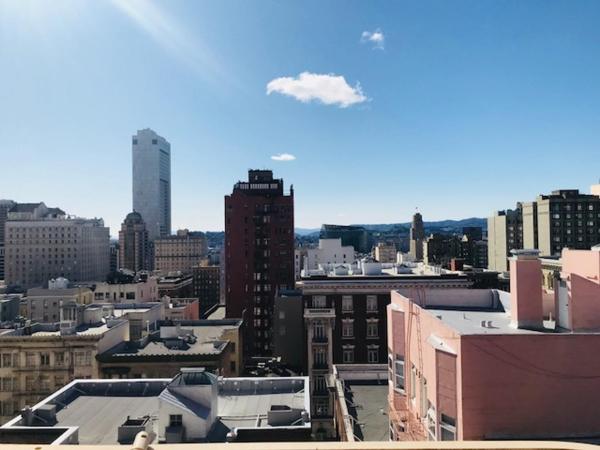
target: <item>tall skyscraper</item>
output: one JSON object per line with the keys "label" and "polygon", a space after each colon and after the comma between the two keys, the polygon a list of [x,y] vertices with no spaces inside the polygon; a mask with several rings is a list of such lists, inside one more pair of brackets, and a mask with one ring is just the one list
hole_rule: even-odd
{"label": "tall skyscraper", "polygon": [[132,139],[133,210],[141,214],[146,226],[150,241],[162,236],[168,236],[171,232],[171,181],[170,158],[170,143],[150,129],[144,129],[137,132]]}
{"label": "tall skyscraper", "polygon": [[410,253],[413,258],[418,261],[423,260],[423,241],[425,237],[424,228],[423,222],[421,213],[414,213],[410,233]]}
{"label": "tall skyscraper", "polygon": [[271,170],[249,170],[248,181],[241,181],[235,184],[231,195],[225,196],[225,229],[226,313],[227,317],[245,317],[246,323],[245,345],[249,355],[268,356],[272,354],[273,312],[274,300],[277,290],[291,288],[294,284],[294,207],[293,186],[288,195],[284,194],[284,184],[282,179],[274,179]]}
{"label": "tall skyscraper", "polygon": [[135,272],[151,269],[150,264],[150,252],[148,234],[145,224],[142,217],[139,213],[134,211],[128,214],[125,219],[119,232],[119,269],[126,269]]}

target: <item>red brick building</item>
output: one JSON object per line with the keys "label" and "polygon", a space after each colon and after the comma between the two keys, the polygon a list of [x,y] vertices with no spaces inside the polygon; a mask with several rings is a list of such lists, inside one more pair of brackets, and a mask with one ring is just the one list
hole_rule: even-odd
{"label": "red brick building", "polygon": [[231,195],[225,196],[225,272],[226,316],[230,318],[244,317],[246,334],[245,339],[247,356],[270,356],[272,352],[272,335],[274,298],[278,289],[294,288],[294,212],[293,189],[286,196],[282,179],[274,179],[271,170],[249,170],[248,181],[241,181],[235,184]]}

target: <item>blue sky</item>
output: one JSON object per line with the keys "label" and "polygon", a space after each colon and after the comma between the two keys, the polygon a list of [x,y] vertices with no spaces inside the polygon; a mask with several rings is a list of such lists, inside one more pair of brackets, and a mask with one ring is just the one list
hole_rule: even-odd
{"label": "blue sky", "polygon": [[[296,226],[314,227],[324,223],[383,223],[408,221],[417,205],[426,220],[483,216],[557,188],[577,188],[587,191],[600,175],[600,1],[295,1],[157,1],[0,0],[0,197],[24,202],[41,200],[81,216],[103,217],[114,233],[131,206],[131,134],[149,126],[172,142],[172,226],[204,230],[223,229],[223,197],[249,168],[271,168],[296,190]],[[271,155],[294,154],[295,161],[273,161]]]}

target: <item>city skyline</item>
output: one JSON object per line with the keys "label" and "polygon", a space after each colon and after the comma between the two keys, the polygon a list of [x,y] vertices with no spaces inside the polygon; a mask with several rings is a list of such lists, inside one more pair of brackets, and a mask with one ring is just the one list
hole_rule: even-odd
{"label": "city skyline", "polygon": [[[559,189],[578,189],[585,193],[597,179],[597,167],[588,163],[597,157],[597,106],[600,92],[594,88],[600,69],[597,59],[599,5],[592,2],[508,2],[488,8],[468,2],[391,3],[384,10],[363,3],[317,2],[293,4],[234,2],[235,8],[212,1],[183,6],[173,2],[60,2],[0,1],[0,55],[7,69],[0,73],[0,96],[5,107],[0,112],[0,155],[7,168],[26,167],[29,183],[20,182],[24,170],[7,170],[0,181],[0,197],[22,202],[45,202],[82,217],[103,217],[114,238],[122,220],[131,209],[131,137],[138,129],[151,128],[172,143],[172,228],[223,231],[223,197],[249,168],[270,168],[296,190],[296,226],[311,229],[325,223],[408,223],[417,205],[427,221],[489,216],[493,211],[513,207],[515,199],[531,200],[541,193]],[[331,22],[343,11],[345,20],[332,29]],[[565,165],[565,155],[578,154]]]}

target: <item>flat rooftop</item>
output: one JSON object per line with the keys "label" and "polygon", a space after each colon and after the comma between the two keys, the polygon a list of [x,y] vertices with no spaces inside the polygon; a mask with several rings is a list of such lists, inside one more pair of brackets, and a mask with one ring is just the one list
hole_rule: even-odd
{"label": "flat rooftop", "polygon": [[226,314],[226,310],[225,305],[218,305],[213,312],[210,313],[206,318],[206,319],[211,320],[220,320],[225,319]]}
{"label": "flat rooftop", "polygon": [[[101,335],[107,332],[111,328],[106,324],[102,324],[97,326],[89,325],[82,325],[78,327],[73,334],[65,336],[90,336]],[[34,337],[61,336],[59,329],[56,331],[41,331],[33,332],[30,336]]]}
{"label": "flat rooftop", "polygon": [[103,444],[116,444],[118,427],[126,420],[127,416],[136,417],[150,416],[150,420],[154,422],[158,415],[159,403],[157,397],[121,396],[101,396],[83,395],[78,397],[57,413],[57,427],[74,426],[79,427],[79,443],[96,445]]}
{"label": "flat rooftop", "polygon": [[554,321],[545,321],[543,330],[533,330],[515,327],[511,324],[510,307],[510,293],[493,289],[453,289],[451,290],[428,290],[422,294],[420,298],[413,299],[413,301],[461,335],[502,334],[520,335],[525,334],[540,334],[561,332],[562,330],[556,327]]}
{"label": "flat rooftop", "polygon": [[99,358],[108,357],[112,359],[119,358],[144,357],[166,355],[217,355],[222,352],[229,341],[223,339],[223,335],[226,331],[238,329],[240,325],[238,322],[232,323],[219,324],[218,321],[206,321],[206,324],[187,325],[184,321],[181,327],[182,337],[186,332],[189,337],[193,335],[193,339],[163,338],[159,337],[159,331],[154,334],[149,342],[144,346],[140,346],[135,342],[124,342],[103,353]]}
{"label": "flat rooftop", "polygon": [[[44,429],[48,431],[78,427],[78,440],[81,445],[118,445],[118,428],[129,418],[149,418],[150,429],[159,435],[159,409],[161,401],[179,405],[184,409],[189,408],[189,401],[166,389],[172,379],[151,379],[145,380],[134,379],[130,380],[76,380],[33,407],[34,413],[33,431]],[[218,380],[218,420],[207,438],[211,442],[224,442],[228,432],[235,428],[281,428],[269,425],[267,419],[270,407],[284,405],[289,408],[310,411],[308,388],[308,377],[288,377],[284,378],[227,378]],[[27,437],[27,428],[23,428],[23,418],[19,416],[0,428],[3,432],[8,429],[17,432],[20,428]],[[56,420],[53,424],[43,419],[42,410],[51,405],[56,405]],[[302,425],[310,427],[310,422]]]}
{"label": "flat rooftop", "polygon": [[389,429],[388,400],[389,388],[387,382],[365,381],[345,381],[346,390],[345,397],[352,403],[348,405],[348,410],[351,416],[355,418],[354,425],[354,435],[363,441],[384,441],[389,440]]}

